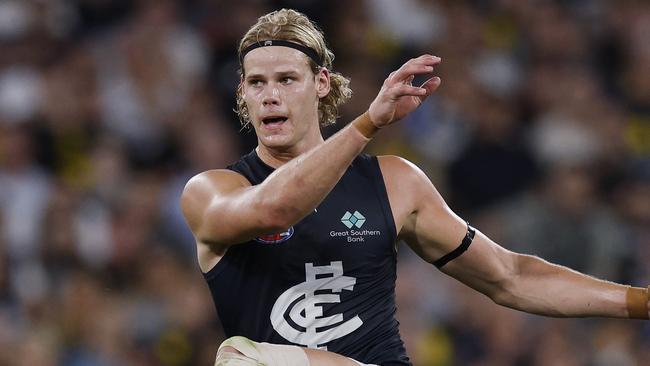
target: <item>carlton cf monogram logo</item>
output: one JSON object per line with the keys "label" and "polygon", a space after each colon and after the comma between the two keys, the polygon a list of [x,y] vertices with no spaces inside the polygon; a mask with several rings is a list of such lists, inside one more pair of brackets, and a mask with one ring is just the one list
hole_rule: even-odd
{"label": "carlton cf monogram logo", "polygon": [[270,319],[274,329],[284,338],[292,343],[312,348],[326,349],[326,343],[349,334],[359,328],[364,322],[357,316],[344,322],[342,313],[324,317],[322,304],[331,303],[340,303],[340,297],[339,293],[343,290],[352,291],[356,282],[356,278],[343,275],[343,266],[341,261],[336,261],[324,266],[315,266],[311,263],[305,263],[306,281],[290,288],[280,295],[276,301],[271,312]]}
{"label": "carlton cf monogram logo", "polygon": [[352,214],[348,211],[347,210],[341,219],[341,222],[349,229],[350,229],[354,226],[358,227],[356,228],[361,228],[367,219],[358,211],[356,211]]}

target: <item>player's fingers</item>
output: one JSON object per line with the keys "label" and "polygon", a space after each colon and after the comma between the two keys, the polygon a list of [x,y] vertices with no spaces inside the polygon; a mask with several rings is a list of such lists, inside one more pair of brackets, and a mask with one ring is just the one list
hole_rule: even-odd
{"label": "player's fingers", "polygon": [[404,80],[408,77],[412,75],[418,75],[433,72],[433,68],[441,62],[441,60],[439,57],[430,55],[423,55],[423,56],[410,60],[400,67],[395,73],[392,78],[393,79],[400,82]]}
{"label": "player's fingers", "polygon": [[385,86],[389,85],[391,83],[394,76],[396,72],[397,71],[392,71],[385,80],[384,83]]}
{"label": "player's fingers", "polygon": [[397,70],[390,73],[384,84],[388,86],[398,83],[408,82],[407,78],[412,78],[416,75],[429,73],[433,71],[432,67],[440,63],[442,61],[439,57],[427,54],[419,57],[411,59],[404,64]]}
{"label": "player's fingers", "polygon": [[422,63],[435,65],[441,61],[440,57],[429,54],[424,54],[420,56],[419,57],[413,58],[407,61],[406,63]]}
{"label": "player's fingers", "polygon": [[432,73],[434,70],[433,66],[419,63],[408,63],[399,68],[391,78],[391,83],[403,83],[411,77],[415,75],[421,75],[425,74]]}
{"label": "player's fingers", "polygon": [[412,85],[412,83],[415,78],[415,76],[414,75],[410,75],[405,82],[406,85]]}
{"label": "player's fingers", "polygon": [[408,96],[412,96],[423,97],[427,95],[427,89],[425,88],[408,85],[404,84],[401,84],[394,87],[389,90],[389,95],[391,99],[395,100],[401,97]]}
{"label": "player's fingers", "polygon": [[440,86],[441,82],[441,81],[440,77],[435,76],[435,77],[430,78],[423,83],[420,87],[426,89],[427,91],[426,95],[430,95]]}

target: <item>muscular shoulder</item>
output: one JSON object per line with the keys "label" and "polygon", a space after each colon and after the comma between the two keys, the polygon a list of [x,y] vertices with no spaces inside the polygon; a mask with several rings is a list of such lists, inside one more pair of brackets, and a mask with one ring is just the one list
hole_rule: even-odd
{"label": "muscular shoulder", "polygon": [[243,187],[252,185],[245,177],[238,173],[227,169],[215,169],[202,172],[196,175],[189,180],[186,185],[183,192],[183,196],[190,195],[200,195],[206,191],[211,194],[221,192],[226,192],[239,187]]}
{"label": "muscular shoulder", "polygon": [[409,218],[425,204],[437,202],[436,191],[431,182],[424,172],[414,164],[403,158],[395,156],[378,156],[378,160],[383,177],[398,233],[402,233],[402,229],[408,222]]}
{"label": "muscular shoulder", "polygon": [[191,178],[186,184],[181,196],[181,206],[186,219],[192,228],[205,208],[210,202],[214,198],[231,192],[236,189],[251,186],[250,182],[239,173],[225,169],[216,169],[202,172]]}
{"label": "muscular shoulder", "polygon": [[377,156],[377,158],[386,184],[398,189],[401,192],[407,190],[416,193],[420,193],[430,187],[431,183],[429,179],[421,169],[411,162],[401,157],[391,155]]}

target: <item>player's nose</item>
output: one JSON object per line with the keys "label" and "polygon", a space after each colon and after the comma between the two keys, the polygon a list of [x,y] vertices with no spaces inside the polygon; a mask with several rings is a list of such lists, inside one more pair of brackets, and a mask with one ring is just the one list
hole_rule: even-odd
{"label": "player's nose", "polygon": [[265,89],[262,101],[263,105],[279,105],[281,101],[279,91],[277,87],[270,85]]}

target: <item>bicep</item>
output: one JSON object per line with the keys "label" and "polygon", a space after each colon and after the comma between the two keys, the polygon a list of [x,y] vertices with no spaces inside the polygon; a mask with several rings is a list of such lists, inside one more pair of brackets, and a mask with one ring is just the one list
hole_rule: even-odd
{"label": "bicep", "polygon": [[411,190],[416,193],[413,201],[411,213],[406,218],[399,237],[404,240],[408,245],[425,260],[431,263],[452,251],[460,244],[467,231],[467,224],[451,210],[435,187],[424,173],[418,170],[411,178]]}
{"label": "bicep", "polygon": [[[451,210],[430,180],[418,167],[402,158],[390,156],[379,157],[396,225],[400,229],[398,239],[403,239],[415,252],[427,262],[432,263],[459,247],[467,233],[467,223]],[[442,271],[475,289],[492,296],[506,280],[516,272],[518,264],[516,255],[495,243],[477,230],[474,239],[466,251],[442,267]]]}
{"label": "bicep", "polygon": [[247,180],[237,173],[224,170],[215,170],[202,173],[191,179],[186,186],[181,197],[181,205],[185,218],[197,241],[209,244],[230,245],[248,241],[265,230],[262,210],[258,209],[261,204],[254,194],[255,189]]}
{"label": "bicep", "polygon": [[[450,209],[442,197],[428,179],[420,183],[420,190],[417,208],[409,217],[404,225],[402,237],[411,248],[421,257],[428,262],[432,263],[459,247],[467,234],[468,228],[467,223]],[[478,230],[467,250],[442,267],[441,271],[459,280],[472,288],[491,296],[515,270],[516,262],[515,254],[498,245]]]}

